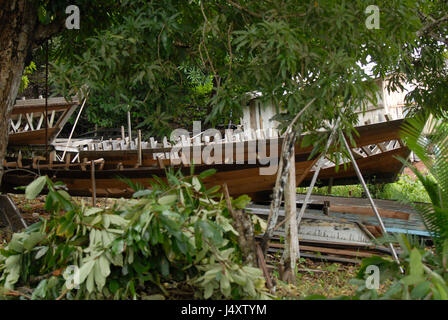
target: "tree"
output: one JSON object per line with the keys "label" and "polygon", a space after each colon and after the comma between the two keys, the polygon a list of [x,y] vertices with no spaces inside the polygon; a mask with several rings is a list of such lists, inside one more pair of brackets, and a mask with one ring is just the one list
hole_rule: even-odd
{"label": "tree", "polygon": [[[447,36],[443,1],[376,1],[377,11],[368,11],[365,1],[336,2],[328,0],[310,1],[289,0],[281,1],[226,0],[110,1],[74,1],[81,9],[81,30],[63,30],[66,1],[16,1],[5,2],[1,15],[2,46],[9,49],[1,53],[1,68],[10,72],[1,72],[0,108],[2,112],[0,161],[4,156],[7,119],[16,94],[27,53],[52,35],[60,33],[52,42],[53,85],[67,97],[86,84],[108,114],[117,117],[129,108],[136,113],[142,125],[149,126],[171,114],[180,114],[196,97],[191,98],[191,75],[195,72],[205,79],[212,79],[213,88],[200,95],[200,103],[208,107],[208,121],[226,115],[238,116],[246,92],[259,91],[263,98],[272,101],[279,108],[286,108],[287,113],[278,115],[277,119],[285,126],[305,104],[315,98],[312,109],[304,114],[300,122],[303,129],[312,131],[341,116],[341,127],[348,131],[358,119],[352,110],[366,105],[369,99],[375,100],[373,78],[392,75],[401,80],[407,78],[424,83],[417,88],[428,96],[422,97],[426,107],[433,91],[424,89],[431,85],[438,90],[440,98],[445,94],[446,69],[442,63],[446,43],[440,40]],[[423,53],[417,63],[410,59],[411,53],[419,48]],[[370,62],[375,64],[370,75],[363,66]],[[365,22],[378,19],[379,29]],[[425,70],[436,70],[428,76]]]}
{"label": "tree", "polygon": [[[8,138],[9,118],[20,86],[22,73],[25,67],[30,61],[32,50],[41,45],[51,37],[63,31],[66,17],[65,10],[68,5],[73,4],[84,5],[86,14],[94,12],[99,18],[114,7],[113,1],[96,1],[94,5],[87,1],[80,1],[8,0],[0,3],[0,27],[2,31],[0,35],[0,76],[0,181],[3,174],[3,160],[5,156]],[[93,19],[85,19],[86,25],[80,33],[83,37],[99,27],[92,24]]]}

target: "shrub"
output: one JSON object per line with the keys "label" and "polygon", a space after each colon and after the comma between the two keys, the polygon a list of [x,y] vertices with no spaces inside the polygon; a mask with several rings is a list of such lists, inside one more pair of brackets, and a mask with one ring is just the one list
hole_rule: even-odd
{"label": "shrub", "polygon": [[[44,208],[52,213],[50,218],[32,225],[23,232],[14,234],[10,242],[0,252],[0,283],[4,288],[4,294],[8,295],[19,287],[24,288],[30,293],[20,295],[35,299],[120,299],[158,297],[173,297],[170,288],[186,292],[197,298],[255,298],[259,299],[268,298],[262,273],[259,269],[243,265],[235,230],[224,200],[217,187],[207,190],[200,180],[213,172],[205,171],[198,176],[184,177],[179,173],[167,172],[167,184],[158,178],[150,190],[138,190],[131,199],[115,205],[112,209],[91,208],[75,203],[66,192],[46,177],[40,177],[27,187],[27,198],[35,197],[46,185],[49,191]],[[247,196],[232,201],[235,207],[244,208],[248,201]]]}

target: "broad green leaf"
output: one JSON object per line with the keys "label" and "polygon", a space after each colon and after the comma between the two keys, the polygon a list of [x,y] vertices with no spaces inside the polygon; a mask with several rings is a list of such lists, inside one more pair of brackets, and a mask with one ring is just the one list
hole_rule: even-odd
{"label": "broad green leaf", "polygon": [[40,176],[28,185],[25,190],[26,199],[31,200],[36,198],[41,192],[45,186],[47,177],[45,176]]}
{"label": "broad green leaf", "polygon": [[146,190],[140,190],[136,192],[133,194],[133,198],[137,198],[144,197],[149,195],[154,192],[153,191],[149,189],[144,189]]}
{"label": "broad green leaf", "polygon": [[411,298],[414,299],[423,299],[429,292],[431,283],[428,281],[423,281],[414,287],[414,288],[411,292]]}
{"label": "broad green leaf", "polygon": [[42,280],[41,280],[38,285],[33,291],[32,296],[32,300],[40,299],[44,299],[46,297],[46,293],[48,285],[48,280],[46,279]]}
{"label": "broad green leaf", "polygon": [[424,268],[423,266],[421,254],[417,248],[413,248],[410,255],[410,274],[419,277],[423,276],[424,272]]}
{"label": "broad green leaf", "polygon": [[105,256],[103,255],[101,255],[99,259],[99,265],[101,273],[104,277],[108,277],[110,274],[110,267],[109,262]]}
{"label": "broad green leaf", "polygon": [[30,250],[35,247],[35,245],[45,238],[45,235],[39,232],[35,232],[30,234],[29,234],[28,238],[25,239],[23,243],[23,247],[27,250]]}
{"label": "broad green leaf", "polygon": [[106,270],[103,271],[101,266],[101,262],[97,260],[94,266],[94,272],[93,270],[94,275],[94,279],[97,286],[97,290],[100,292],[101,292],[106,282],[106,276],[102,273],[108,271]]}
{"label": "broad green leaf", "polygon": [[216,169],[209,169],[204,171],[199,174],[200,179],[205,179],[205,178],[210,176],[216,173]]}
{"label": "broad green leaf", "polygon": [[22,241],[23,237],[24,239],[24,234],[22,233],[17,233],[13,234],[12,238],[8,245],[8,248],[13,250],[19,253],[23,252],[24,248]]}
{"label": "broad green leaf", "polygon": [[82,284],[89,274],[90,274],[95,263],[95,260],[91,259],[82,265],[79,270],[79,280],[80,284]]}
{"label": "broad green leaf", "polygon": [[84,212],[84,216],[90,216],[98,213],[103,211],[103,209],[94,207],[90,207],[92,208],[89,208]]}
{"label": "broad green leaf", "polygon": [[39,259],[46,254],[49,248],[48,246],[45,246],[40,249],[39,250],[36,254],[35,259],[37,260]]}
{"label": "broad green leaf", "polygon": [[158,203],[161,205],[170,205],[174,203],[177,199],[177,196],[175,195],[167,195],[158,199]]}
{"label": "broad green leaf", "polygon": [[198,178],[195,175],[192,179],[192,184],[194,189],[198,192],[200,191],[201,187],[202,187],[200,182]]}

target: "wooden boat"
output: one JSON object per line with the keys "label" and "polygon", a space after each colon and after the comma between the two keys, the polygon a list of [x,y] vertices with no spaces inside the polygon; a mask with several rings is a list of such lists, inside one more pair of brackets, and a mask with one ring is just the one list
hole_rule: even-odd
{"label": "wooden boat", "polygon": [[[88,144],[80,147],[78,156],[79,162],[72,162],[69,157],[65,162],[21,159],[20,165],[12,159],[8,159],[2,185],[6,191],[11,191],[14,187],[26,185],[34,179],[36,174],[47,175],[56,181],[63,181],[72,195],[83,196],[92,196],[92,184],[94,180],[97,196],[112,197],[131,196],[134,191],[122,178],[129,179],[134,183],[149,188],[153,175],[164,178],[166,167],[180,170],[186,175],[190,174],[192,162],[196,174],[213,167],[218,172],[205,180],[207,186],[227,184],[231,195],[249,194],[253,197],[264,196],[272,191],[276,178],[275,171],[270,174],[263,174],[263,170],[270,171],[270,165],[278,160],[283,139],[274,129],[261,131],[227,131],[223,140],[217,135],[207,138],[180,136],[177,144],[171,145],[165,137],[160,144],[152,138],[147,142],[138,139],[132,140],[127,138]],[[378,182],[393,182],[404,167],[396,156],[407,158],[410,152],[400,141],[399,132],[403,120],[397,120],[358,127],[359,136],[355,137],[352,149],[357,158],[357,162],[366,179]],[[296,145],[295,152],[296,181],[298,186],[306,186],[311,179],[318,156],[310,157],[313,147],[300,147],[304,134]],[[342,184],[357,183],[356,175],[351,165],[340,166],[338,171],[335,164],[328,159],[319,176],[320,184]],[[13,170],[8,173],[8,169],[24,169],[28,170]],[[91,172],[94,165],[94,179]],[[223,150],[221,154],[215,150]]]}
{"label": "wooden boat", "polygon": [[[39,99],[17,100],[13,108],[10,121],[10,128],[8,144],[9,148],[14,147],[38,145],[46,145],[45,138],[47,134],[47,143],[51,144],[60,132],[79,104],[78,98],[73,98],[71,102],[62,97],[48,98],[46,109],[45,103],[45,99]],[[47,128],[45,124],[45,113],[47,109]]]}

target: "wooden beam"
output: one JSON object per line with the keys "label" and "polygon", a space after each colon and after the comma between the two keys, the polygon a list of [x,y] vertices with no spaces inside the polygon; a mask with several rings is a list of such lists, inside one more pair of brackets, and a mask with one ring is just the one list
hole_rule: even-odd
{"label": "wooden beam", "polygon": [[96,197],[97,193],[96,188],[95,171],[95,161],[92,160],[91,163],[91,177],[92,195],[92,205],[93,207],[96,206]]}
{"label": "wooden beam", "polygon": [[[374,212],[371,207],[350,206],[346,205],[332,205],[331,202],[329,207],[330,211],[348,213],[361,215],[365,215],[374,216]],[[390,210],[384,209],[377,209],[382,217],[399,219],[408,220],[409,218],[409,214],[404,212]]]}

